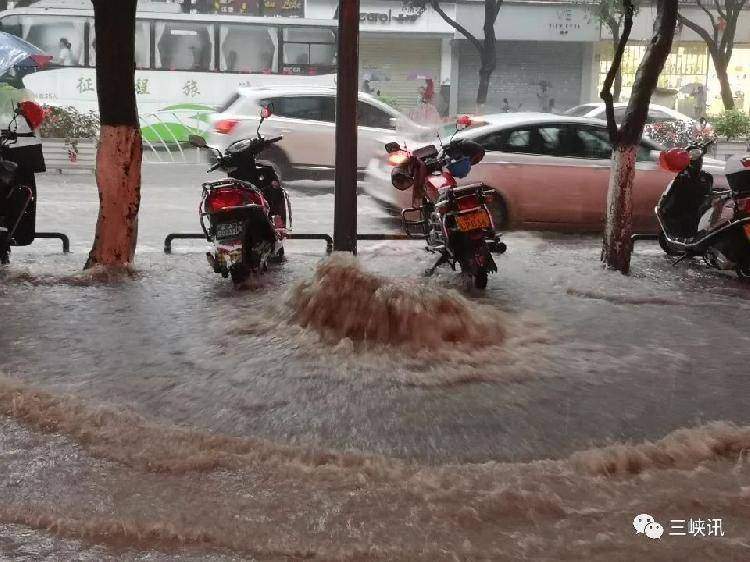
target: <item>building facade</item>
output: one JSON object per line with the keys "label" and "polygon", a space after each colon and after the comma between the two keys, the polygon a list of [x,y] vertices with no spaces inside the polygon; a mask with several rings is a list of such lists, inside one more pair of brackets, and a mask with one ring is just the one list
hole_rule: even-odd
{"label": "building facade", "polygon": [[[497,67],[492,76],[485,108],[477,108],[476,100],[479,78],[480,54],[473,44],[429,7],[410,10],[402,0],[361,0],[360,41],[360,87],[407,111],[418,105],[421,91],[430,80],[436,91],[435,102],[442,113],[509,110],[536,111],[562,111],[577,104],[599,100],[598,92],[612,60],[613,47],[608,28],[601,25],[591,4],[567,0],[505,0],[494,26],[497,38]],[[694,116],[717,113],[722,109],[718,81],[705,44],[690,28],[678,27],[673,49],[661,76],[655,100]],[[336,20],[339,0],[143,0],[138,5],[171,5],[179,11],[289,19]],[[743,12],[738,23],[734,52],[728,72],[737,107],[750,111],[750,12],[749,8]],[[623,62],[623,100],[629,96],[636,71],[652,33],[656,7],[646,4],[637,14]],[[484,37],[484,0],[461,0],[439,3],[444,12],[480,40]],[[680,9],[690,19],[710,29],[709,17],[698,7],[685,2]],[[43,0],[43,4],[89,4],[89,0]],[[8,5],[29,3],[8,1]]]}

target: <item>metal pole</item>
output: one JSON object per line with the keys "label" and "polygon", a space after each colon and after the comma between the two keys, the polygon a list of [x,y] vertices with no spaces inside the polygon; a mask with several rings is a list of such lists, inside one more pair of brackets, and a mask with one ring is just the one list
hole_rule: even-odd
{"label": "metal pole", "polygon": [[357,123],[358,59],[359,13],[360,0],[339,0],[337,93],[336,108],[336,134],[334,224],[334,250],[356,253],[357,209]]}

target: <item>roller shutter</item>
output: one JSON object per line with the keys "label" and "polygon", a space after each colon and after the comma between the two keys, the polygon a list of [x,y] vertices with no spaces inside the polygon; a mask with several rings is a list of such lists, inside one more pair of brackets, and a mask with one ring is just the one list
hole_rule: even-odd
{"label": "roller shutter", "polygon": [[439,90],[441,54],[441,40],[437,38],[404,38],[405,34],[393,35],[364,35],[360,36],[360,85],[366,72],[376,71],[387,75],[391,81],[372,82],[372,87],[376,90],[380,90],[383,95],[394,98],[401,109],[410,109],[417,105],[419,95],[418,88],[425,83],[421,81],[408,80],[409,74],[415,72],[430,72],[434,77],[436,91]]}

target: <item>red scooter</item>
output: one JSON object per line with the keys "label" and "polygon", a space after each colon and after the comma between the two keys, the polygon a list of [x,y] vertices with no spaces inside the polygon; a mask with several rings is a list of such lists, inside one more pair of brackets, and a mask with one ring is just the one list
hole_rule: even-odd
{"label": "red scooter", "polygon": [[[394,165],[391,176],[393,186],[400,190],[414,189],[413,195],[414,207],[402,210],[402,219],[406,233],[410,236],[420,235],[426,239],[428,251],[440,254],[438,260],[425,274],[432,275],[438,266],[448,263],[454,271],[458,263],[462,272],[471,276],[475,287],[479,289],[486,289],[489,272],[496,272],[498,268],[491,253],[503,254],[507,248],[496,232],[491,213],[486,203],[495,193],[490,190],[485,190],[481,184],[458,185],[456,179],[466,177],[473,166],[484,158],[484,149],[472,140],[452,140],[439,151],[434,145],[428,145],[413,151],[408,151],[395,142],[386,144],[390,164]],[[458,127],[468,124],[466,118],[459,118]],[[419,217],[409,220],[410,215]]]}

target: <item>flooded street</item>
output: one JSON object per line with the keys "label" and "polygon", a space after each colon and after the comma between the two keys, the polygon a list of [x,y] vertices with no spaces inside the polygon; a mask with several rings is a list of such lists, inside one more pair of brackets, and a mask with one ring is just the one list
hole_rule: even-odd
{"label": "flooded street", "polygon": [[[433,261],[418,242],[361,242],[357,260],[326,256],[323,242],[289,241],[286,261],[243,292],[209,270],[201,241],[175,241],[172,255],[162,253],[166,233],[200,231],[195,214],[204,167],[150,165],[145,170],[137,264],[134,272],[105,277],[80,273],[93,237],[98,201],[92,175],[45,175],[40,182],[38,229],[68,232],[73,252],[64,256],[52,240],[14,251],[12,264],[0,273],[0,524],[0,559],[25,560],[551,560],[745,560],[750,558],[750,420],[747,351],[750,346],[750,285],[686,262],[673,268],[654,242],[637,245],[629,278],[600,270],[598,237],[531,233],[507,233],[508,250],[485,292],[466,290],[461,277],[447,269],[428,281],[420,275]],[[290,183],[295,232],[332,232],[333,197],[330,182]],[[648,513],[667,528],[671,519],[722,518],[724,537],[665,536],[658,542],[634,533],[633,516]],[[359,195],[359,232],[399,232],[399,226],[366,195]]]}

